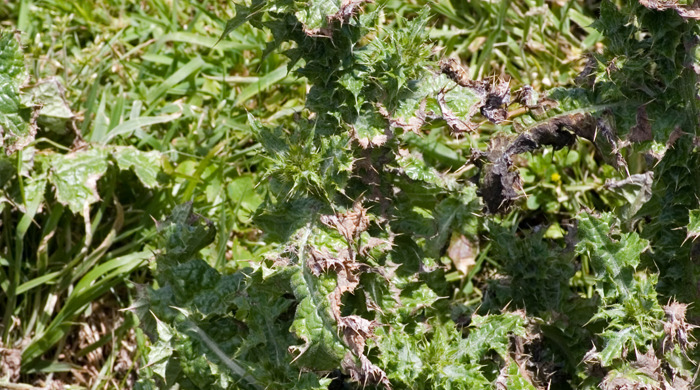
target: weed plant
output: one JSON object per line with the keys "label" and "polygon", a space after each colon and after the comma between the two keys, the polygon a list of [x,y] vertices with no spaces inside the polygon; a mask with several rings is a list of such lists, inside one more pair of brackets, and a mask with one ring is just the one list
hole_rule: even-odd
{"label": "weed plant", "polygon": [[595,7],[577,2],[508,1],[480,2],[253,1],[246,3],[23,0],[0,5],[4,30],[0,39],[0,124],[3,156],[0,160],[0,275],[2,322],[0,387],[72,385],[95,388],[383,388],[414,389],[531,388],[678,389],[697,387],[693,330],[697,322],[698,244],[700,229],[697,76],[697,10],[690,5],[646,1],[604,2]]}

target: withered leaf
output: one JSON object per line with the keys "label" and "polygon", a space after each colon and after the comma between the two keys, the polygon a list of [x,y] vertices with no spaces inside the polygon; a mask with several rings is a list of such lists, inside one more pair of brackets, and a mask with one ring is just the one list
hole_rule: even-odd
{"label": "withered leaf", "polygon": [[[470,80],[466,71],[456,59],[452,58],[447,58],[440,61],[441,72],[461,87],[468,88],[474,92],[481,100],[474,106],[466,119],[467,121],[479,110],[483,116],[492,122],[497,124],[505,121],[508,117],[507,107],[510,102],[510,84],[509,79],[476,80]],[[453,113],[449,110],[445,111],[444,95],[438,94],[438,101],[443,112],[443,116],[452,130],[458,133],[470,131],[469,128],[473,127],[454,120],[458,118],[449,115]]]}
{"label": "withered leaf", "polygon": [[524,106],[530,108],[538,107],[539,98],[539,94],[529,85],[525,85],[515,92],[515,101]]}
{"label": "withered leaf", "polygon": [[316,28],[308,28],[307,26],[303,26],[303,30],[306,35],[310,37],[318,37],[329,38],[332,36],[333,32],[332,24],[336,21],[342,25],[349,22],[351,17],[356,14],[358,9],[365,3],[372,3],[374,0],[343,0],[337,12],[326,16],[326,27]]}
{"label": "withered leaf", "polygon": [[366,209],[362,207],[361,203],[359,200],[354,203],[352,210],[344,213],[339,213],[335,215],[322,215],[320,218],[321,222],[330,227],[335,229],[350,243],[354,243],[361,233],[365,231],[369,225],[369,219],[366,213]]}
{"label": "withered leaf", "polygon": [[368,255],[369,251],[377,247],[381,252],[385,252],[391,249],[393,245],[391,238],[388,240],[374,237],[370,237],[364,245],[360,249],[360,254],[364,256]]}
{"label": "withered leaf", "polygon": [[309,248],[309,256],[307,260],[307,266],[314,275],[318,276],[330,270],[337,272],[343,269],[344,265],[342,260],[334,257],[324,249],[323,251],[313,248]]}
{"label": "withered leaf", "polygon": [[449,248],[448,246],[448,256],[452,261],[455,267],[460,274],[465,275],[469,272],[470,268],[476,264],[475,259],[476,257],[473,243],[463,235],[457,235],[452,238]]}
{"label": "withered leaf", "polygon": [[358,355],[359,364],[350,352],[344,358],[341,364],[341,366],[350,376],[352,380],[361,383],[363,387],[369,385],[383,385],[386,390],[391,390],[391,384],[385,372],[380,368],[372,363],[368,358],[363,355]]}
{"label": "withered leaf", "polygon": [[608,163],[616,167],[626,166],[625,161],[619,151],[614,131],[607,121],[596,118],[589,113],[574,113],[554,117],[529,129],[521,134],[505,147],[492,148],[486,155],[488,162],[483,168],[483,179],[480,191],[488,212],[493,213],[505,211],[518,196],[516,189],[521,187],[521,181],[518,173],[513,166],[511,156],[533,151],[543,146],[553,146],[555,150],[573,145],[577,136],[589,140],[594,143]]}
{"label": "withered leaf", "polygon": [[662,0],[639,0],[639,3],[645,7],[650,9],[662,11],[671,9],[676,11],[681,17],[688,19],[700,19],[700,11],[695,4],[688,7],[678,4],[678,2],[674,0],[670,0],[666,1]]}
{"label": "withered leaf", "polygon": [[341,24],[348,23],[350,19],[356,12],[359,7],[365,3],[373,3],[373,0],[343,0],[339,10],[336,14],[329,16],[329,20],[340,20]]}
{"label": "withered leaf", "polygon": [[350,133],[353,139],[355,139],[362,148],[362,149],[366,149],[374,147],[382,146],[388,141],[389,137],[387,134],[379,134],[372,137],[366,136],[368,137],[363,137],[359,135],[354,127],[352,127]]}
{"label": "withered leaf", "polygon": [[371,321],[356,315],[350,315],[338,319],[338,329],[343,332],[343,336],[347,344],[356,355],[359,356],[363,354],[366,340],[373,337],[375,328],[379,325],[376,321]]}
{"label": "withered leaf", "polygon": [[8,378],[11,383],[16,383],[20,376],[21,360],[21,350],[13,348],[4,348],[2,343],[0,341],[0,378]]}
{"label": "withered leaf", "polygon": [[654,352],[654,350],[650,348],[645,354],[641,354],[637,351],[635,351],[636,357],[636,361],[631,365],[641,372],[649,377],[659,381],[663,381],[663,374],[661,371],[661,361],[657,357]]}
{"label": "withered leaf", "polygon": [[399,127],[406,131],[409,131],[420,135],[420,128],[425,124],[427,99],[425,98],[420,102],[418,110],[415,112],[415,116],[411,117],[407,122],[400,119],[393,118],[386,108],[382,105],[378,104],[379,113],[386,119],[387,119],[392,127]]}
{"label": "withered leaf", "polygon": [[662,344],[662,351],[664,352],[672,349],[676,343],[684,353],[688,349],[694,348],[696,344],[689,340],[689,332],[697,326],[686,323],[686,312],[689,304],[673,301],[663,307],[666,317],[664,324],[664,331],[665,335]]}
{"label": "withered leaf", "polygon": [[448,126],[452,131],[454,133],[462,133],[475,131],[477,126],[469,121],[472,116],[478,111],[478,105],[475,105],[471,108],[466,121],[458,118],[448,106],[445,100],[445,95],[444,91],[440,91],[437,96],[437,100],[442,112],[443,119],[447,122]]}
{"label": "withered leaf", "polygon": [[643,105],[638,108],[636,116],[636,125],[631,128],[628,136],[628,140],[632,142],[638,142],[649,141],[653,139],[652,129],[649,121],[645,105]]}
{"label": "withered leaf", "polygon": [[496,80],[492,83],[488,83],[485,95],[482,99],[481,114],[483,115],[492,122],[497,124],[505,121],[508,117],[507,107],[510,103],[510,84],[508,80]]}
{"label": "withered leaf", "polygon": [[486,166],[484,170],[485,172],[483,181],[480,187],[480,192],[486,206],[486,210],[490,213],[495,213],[502,212],[508,209],[514,200],[518,198],[518,194],[515,189],[522,187],[521,180],[519,174],[512,166],[512,162],[508,156],[503,156],[491,164]]}
{"label": "withered leaf", "polygon": [[441,71],[445,75],[460,86],[470,88],[474,86],[474,82],[470,79],[466,70],[462,66],[457,59],[453,58],[443,58],[439,63]]}
{"label": "withered leaf", "polygon": [[583,69],[580,74],[576,77],[575,82],[578,85],[586,85],[592,88],[595,82],[595,72],[597,65],[597,60],[593,54],[587,54],[586,57],[587,58],[586,63]]}
{"label": "withered leaf", "polygon": [[686,133],[682,131],[680,127],[675,127],[671,134],[670,134],[666,144],[666,149],[667,149],[673,146],[677,140],[681,138]]}
{"label": "withered leaf", "polygon": [[351,257],[349,249],[344,249],[338,252],[335,256],[331,254],[325,249],[321,250],[311,247],[307,248],[309,255],[306,263],[313,275],[318,276],[322,273],[332,271],[336,273],[336,288],[329,294],[328,298],[331,304],[330,307],[334,317],[338,322],[341,317],[342,295],[347,292],[352,293],[360,283],[360,274],[371,268],[368,265],[354,260],[354,256]]}

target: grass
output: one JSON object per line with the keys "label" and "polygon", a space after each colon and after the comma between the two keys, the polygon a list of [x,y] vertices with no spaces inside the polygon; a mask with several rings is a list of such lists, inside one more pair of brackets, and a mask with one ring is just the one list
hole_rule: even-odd
{"label": "grass", "polygon": [[[189,201],[218,228],[215,244],[202,256],[216,268],[230,271],[261,259],[267,247],[249,218],[265,196],[265,187],[256,185],[264,161],[246,119],[248,112],[270,124],[288,125],[303,107],[307,83],[287,71],[287,59],[277,51],[264,54],[269,35],[245,25],[218,43],[226,21],[234,15],[233,3],[217,1],[136,0],[22,0],[0,4],[1,28],[21,30],[30,85],[54,77],[64,89],[64,97],[74,116],[64,129],[41,128],[31,149],[1,161],[17,172],[0,190],[3,231],[0,235],[0,307],[5,307],[2,325],[2,348],[21,351],[21,369],[9,367],[9,376],[0,380],[0,387],[11,387],[10,382],[49,387],[60,383],[77,388],[127,388],[134,384],[135,374],[145,361],[147,338],[135,326],[136,319],[123,309],[133,304],[139,286],[152,284],[149,272],[156,235],[153,219],[161,219],[176,204]],[[427,4],[435,15],[431,37],[442,54],[460,56],[473,78],[504,73],[513,76],[515,85],[532,84],[537,90],[572,83],[582,66],[581,54],[595,49],[599,37],[589,27],[592,11],[581,2],[547,3],[542,1],[456,2],[390,1],[383,3],[385,15],[412,15]],[[125,146],[156,153],[160,168],[153,185],[145,185],[133,171],[115,170],[113,160],[96,185],[100,200],[81,212],[71,211],[45,181],[30,181],[41,168],[32,162],[44,155],[62,155],[86,147]],[[438,136],[448,149],[439,152],[449,166],[454,155],[468,155],[467,144]],[[33,184],[39,196],[13,204],[8,193],[27,194]],[[486,143],[488,134],[469,142]],[[539,170],[532,175],[553,174]]]}

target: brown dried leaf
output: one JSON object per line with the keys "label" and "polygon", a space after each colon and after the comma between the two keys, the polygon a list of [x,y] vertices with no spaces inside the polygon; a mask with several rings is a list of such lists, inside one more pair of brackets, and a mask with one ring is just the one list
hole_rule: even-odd
{"label": "brown dried leaf", "polygon": [[335,21],[339,22],[341,26],[344,24],[349,22],[351,17],[356,14],[359,8],[365,3],[373,3],[373,0],[343,0],[339,9],[335,14],[327,15],[326,20],[327,27],[317,28],[311,29],[303,25],[303,30],[306,35],[310,37],[315,37],[330,38],[334,32],[332,25]]}
{"label": "brown dried leaf", "polygon": [[360,137],[357,133],[354,127],[352,127],[350,133],[352,138],[356,140],[362,149],[366,149],[381,146],[387,142],[390,137],[386,134],[381,134],[373,136],[372,138],[368,137]]}
{"label": "brown dried leaf", "polygon": [[387,252],[393,247],[393,243],[391,239],[388,240],[374,237],[370,237],[364,245],[360,249],[360,254],[364,256],[368,255],[370,250],[377,248],[382,252]]}
{"label": "brown dried leaf", "polygon": [[488,152],[474,157],[481,158],[485,156],[489,163],[484,168],[484,177],[480,190],[488,212],[493,213],[505,211],[519,195],[515,190],[522,187],[518,172],[513,168],[512,156],[532,151],[544,146],[553,146],[555,150],[572,145],[575,141],[577,136],[591,140],[601,152],[608,163],[616,167],[626,166],[625,160],[620,154],[613,129],[605,120],[595,118],[590,113],[576,113],[557,116],[537,125],[522,133],[506,146],[501,145],[497,147],[493,142]]}
{"label": "brown dried leaf", "polygon": [[350,352],[344,357],[341,366],[350,376],[352,380],[361,383],[363,387],[370,385],[383,385],[386,390],[391,390],[391,384],[385,372],[380,368],[372,363],[368,358],[363,355],[358,355],[359,364]]}
{"label": "brown dried leaf", "polygon": [[676,141],[686,134],[684,131],[682,131],[680,127],[675,127],[671,134],[670,133],[669,138],[666,144],[666,149],[670,148],[674,145]]}
{"label": "brown dried leaf", "polygon": [[495,80],[491,83],[487,84],[486,94],[482,98],[481,114],[483,115],[492,122],[497,124],[505,121],[508,117],[507,107],[510,103],[510,84],[509,79],[503,79]]}
{"label": "brown dried leaf", "polygon": [[330,270],[337,272],[343,269],[344,265],[342,260],[334,257],[326,250],[319,250],[315,248],[310,248],[309,252],[309,256],[307,260],[307,266],[314,275],[318,276]]}
{"label": "brown dried leaf", "polygon": [[663,381],[663,374],[661,370],[661,362],[656,356],[652,348],[650,348],[645,354],[641,354],[637,351],[635,352],[636,356],[636,361],[632,362],[632,366],[642,373],[653,379],[659,381]]}
{"label": "brown dried leaf", "polygon": [[370,321],[359,316],[354,315],[338,318],[338,328],[343,334],[344,339],[346,343],[357,356],[363,355],[366,340],[373,337],[375,328],[379,325],[376,321]]}
{"label": "brown dried leaf", "polygon": [[529,85],[525,85],[514,93],[514,100],[523,106],[530,108],[534,108],[539,106],[539,96],[535,90]]}
{"label": "brown dried leaf", "polygon": [[616,371],[611,371],[601,383],[599,387],[603,390],[663,390],[660,386],[652,384],[644,383],[635,381],[624,376],[619,376],[619,373]]}
{"label": "brown dried leaf", "polygon": [[[509,78],[487,80],[470,80],[466,71],[459,62],[459,61],[453,58],[447,58],[440,61],[441,72],[460,86],[471,89],[480,99],[480,102],[475,105],[470,111],[466,119],[468,122],[478,109],[482,115],[492,122],[497,124],[505,121],[508,117],[507,107],[510,102],[510,87]],[[438,94],[438,101],[443,112],[443,116],[452,130],[458,133],[469,131],[473,131],[474,125],[470,125],[460,120],[449,110],[444,102],[444,95]]]}
{"label": "brown dried leaf", "polygon": [[342,249],[335,257],[325,249],[321,250],[309,247],[308,250],[309,255],[306,262],[307,266],[315,276],[328,271],[334,271],[336,274],[336,288],[330,293],[328,298],[331,303],[331,310],[337,322],[341,317],[340,308],[342,305],[342,295],[346,292],[353,292],[360,282],[360,274],[369,269],[368,265],[357,262],[352,258],[348,249]]}
{"label": "brown dried leaf", "polygon": [[674,0],[665,1],[653,0],[639,0],[640,4],[641,4],[645,7],[650,9],[662,11],[670,9],[674,10],[682,17],[688,19],[693,19],[700,20],[700,11],[694,3],[692,6],[687,7],[679,4]]}
{"label": "brown dried leaf", "polygon": [[474,244],[463,235],[453,236],[449,247],[448,248],[448,256],[452,261],[458,272],[463,275],[467,275],[470,269],[476,264],[475,260],[476,256],[475,255]]}
{"label": "brown dried leaf", "polygon": [[483,180],[480,190],[488,212],[493,213],[502,212],[506,210],[518,196],[516,189],[523,187],[518,172],[513,167],[511,156],[535,150],[543,146],[553,146],[556,150],[573,144],[577,135],[584,137],[592,137],[595,132],[595,120],[591,115],[579,113],[577,114],[555,117],[544,123],[540,124],[521,134],[512,141],[509,145],[497,147],[492,143],[487,156],[492,164],[486,166]]}
{"label": "brown dried leaf", "polygon": [[649,141],[653,139],[652,129],[649,121],[645,105],[643,105],[638,108],[636,116],[636,125],[631,128],[628,136],[628,140],[632,142],[638,142]]}
{"label": "brown dried leaf", "polygon": [[21,349],[9,348],[4,348],[0,341],[0,378],[9,378],[10,383],[15,383],[19,380],[21,364]]}
{"label": "brown dried leaf", "polygon": [[468,132],[474,132],[478,126],[470,122],[470,118],[479,110],[479,104],[472,106],[468,114],[469,118],[466,118],[466,121],[457,117],[451,109],[447,106],[444,91],[440,91],[437,96],[438,103],[442,112],[443,119],[446,121],[452,132],[458,134]]}
{"label": "brown dried leaf", "polygon": [[587,59],[584,68],[578,76],[576,77],[575,82],[578,85],[586,85],[592,88],[595,83],[595,71],[597,67],[598,62],[594,55],[589,53],[586,56]]}
{"label": "brown dried leaf", "polygon": [[673,301],[663,307],[663,309],[667,317],[664,323],[664,330],[665,336],[661,346],[664,353],[669,350],[673,349],[673,345],[677,344],[684,353],[687,349],[691,349],[695,347],[695,343],[689,341],[689,333],[695,326],[687,323],[685,318],[688,305],[677,301]]}
{"label": "brown dried leaf", "polygon": [[470,80],[467,72],[462,66],[457,59],[453,58],[443,58],[439,63],[442,73],[459,85],[463,87],[472,88],[474,85],[474,81]]}
{"label": "brown dried leaf", "polygon": [[343,0],[341,6],[339,10],[336,14],[329,16],[329,20],[340,20],[341,24],[348,23],[351,17],[356,14],[359,7],[365,3],[373,3],[373,0]]}
{"label": "brown dried leaf", "polygon": [[365,231],[369,224],[369,219],[366,214],[366,209],[362,207],[361,202],[359,200],[354,203],[352,211],[348,211],[344,213],[340,213],[335,215],[324,215],[320,217],[321,222],[330,227],[337,229],[349,243],[354,243],[361,233]]}

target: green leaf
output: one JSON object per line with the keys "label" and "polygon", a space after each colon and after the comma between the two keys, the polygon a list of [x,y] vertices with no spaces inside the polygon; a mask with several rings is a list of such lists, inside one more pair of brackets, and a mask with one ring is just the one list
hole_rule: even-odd
{"label": "green leaf", "polygon": [[[576,251],[580,254],[585,254],[589,256],[597,278],[601,283],[598,288],[602,298],[607,299],[618,296],[623,297],[629,296],[632,286],[634,273],[640,261],[640,254],[648,247],[648,242],[635,233],[617,233],[613,223],[615,222],[612,214],[605,213],[595,217],[583,212],[578,218],[579,222],[578,236],[580,241],[576,245]],[[611,238],[612,234],[619,235],[618,239]],[[611,285],[615,290],[611,291]]]}
{"label": "green leaf", "polygon": [[317,31],[327,26],[328,17],[337,13],[340,9],[340,2],[336,0],[308,0],[304,1],[297,1],[299,9],[295,14],[298,19],[308,31]]}
{"label": "green leaf", "polygon": [[463,353],[466,353],[473,361],[477,362],[481,360],[487,352],[494,350],[506,361],[509,357],[508,349],[510,344],[509,337],[512,335],[525,336],[525,319],[522,315],[515,313],[504,313],[506,314],[481,316],[476,314],[472,315],[469,336],[461,342]]}
{"label": "green leaf", "polygon": [[22,97],[23,105],[28,106],[35,104],[40,105],[38,123],[44,130],[64,135],[67,131],[67,125],[75,116],[70,106],[65,97],[65,89],[57,77],[52,77],[47,79],[42,80],[35,85],[27,89]]}
{"label": "green leaf", "polygon": [[504,386],[505,389],[520,390],[536,390],[537,388],[531,382],[529,378],[524,377],[519,366],[514,360],[510,360],[505,368],[501,372],[501,374],[497,380],[497,384]]}
{"label": "green leaf", "polygon": [[158,186],[157,176],[160,171],[160,165],[161,155],[158,151],[143,152],[138,150],[133,147],[115,147],[112,154],[121,170],[133,169],[136,175],[147,188],[154,188]]}
{"label": "green leaf", "polygon": [[303,261],[296,269],[291,279],[292,287],[296,298],[299,302],[291,329],[296,335],[304,341],[303,345],[291,347],[295,356],[294,360],[304,367],[313,367],[320,370],[332,370],[340,367],[340,362],[348,351],[340,337],[332,314],[329,296],[336,287],[335,278],[323,273],[320,277],[314,276]]}
{"label": "green leaf", "polygon": [[216,43],[218,44],[221,40],[225,38],[244,23],[254,17],[258,16],[272,6],[272,2],[261,0],[254,0],[252,5],[249,7],[239,4],[234,4],[236,11],[234,18],[228,20],[225,25],[224,30]]}
{"label": "green leaf", "polygon": [[415,315],[418,310],[432,307],[432,304],[439,299],[437,294],[425,284],[420,283],[417,288],[407,288],[402,291],[401,296],[401,311],[405,313],[408,316]]}
{"label": "green leaf", "polygon": [[55,188],[57,200],[61,203],[68,206],[74,214],[83,214],[89,211],[89,206],[100,199],[97,189],[97,182],[106,172],[108,168],[108,154],[106,149],[96,147],[70,153],[65,155],[56,153],[48,156],[50,169],[49,181]]}
{"label": "green leaf", "polygon": [[163,221],[157,223],[158,232],[162,234],[165,238],[165,255],[158,257],[159,265],[167,267],[193,259],[198,252],[213,241],[216,235],[216,230],[210,221],[192,212],[192,203],[188,202],[174,208],[170,216]]}
{"label": "green leaf", "polygon": [[615,359],[624,358],[623,352],[633,345],[634,336],[634,332],[639,330],[631,326],[624,329],[604,332],[601,336],[605,338],[605,344],[604,348],[599,355],[600,361],[604,368],[611,365]]}
{"label": "green leaf", "polygon": [[396,388],[431,389],[491,389],[490,381],[485,378],[481,371],[481,366],[470,360],[467,354],[462,352],[462,335],[453,322],[440,323],[431,320],[429,324],[422,324],[386,327],[377,330],[377,342],[380,352],[379,357],[380,365],[386,372],[391,382]]}
{"label": "green leaf", "polygon": [[33,141],[36,131],[35,125],[29,122],[29,115],[20,105],[20,93],[19,89],[24,80],[25,73],[23,56],[20,48],[18,35],[0,30],[0,147],[8,154],[23,148]]}

